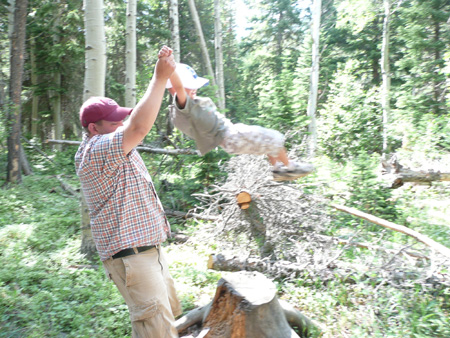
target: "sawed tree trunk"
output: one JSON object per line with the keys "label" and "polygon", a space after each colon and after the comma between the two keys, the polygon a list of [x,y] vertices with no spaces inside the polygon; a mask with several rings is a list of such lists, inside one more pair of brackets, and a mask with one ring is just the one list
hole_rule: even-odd
{"label": "sawed tree trunk", "polygon": [[276,285],[259,272],[240,271],[228,275],[219,280],[214,298],[210,304],[201,308],[193,310],[176,322],[178,331],[182,332],[192,325],[202,323],[202,331],[201,336],[205,338],[275,338],[290,338],[299,337],[289,324],[297,327],[302,337],[307,337],[313,330],[317,329],[311,321],[287,303],[279,301],[276,295]]}

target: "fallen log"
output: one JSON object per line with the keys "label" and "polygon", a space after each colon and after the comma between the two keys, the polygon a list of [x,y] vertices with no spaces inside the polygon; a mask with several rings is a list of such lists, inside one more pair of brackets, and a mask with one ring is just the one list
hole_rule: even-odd
{"label": "fallen log", "polygon": [[418,171],[412,170],[408,168],[403,167],[398,161],[397,157],[393,156],[389,161],[382,161],[382,166],[383,168],[382,173],[385,181],[389,182],[391,188],[398,188],[402,186],[407,182],[426,183],[430,183],[436,181],[450,181],[450,173],[442,173],[431,169],[427,171],[422,170]]}
{"label": "fallen log", "polygon": [[268,259],[254,258],[239,259],[238,257],[226,257],[221,254],[211,254],[208,259],[207,268],[218,271],[227,271],[232,272],[245,270],[246,271],[254,271],[268,274],[282,278],[288,278],[294,276],[296,277],[305,271],[308,264],[304,265],[287,261],[273,261]]}
{"label": "fallen log", "polygon": [[276,297],[276,285],[261,274],[256,272],[241,271],[229,275],[220,279],[213,301],[206,306],[193,310],[176,322],[177,330],[181,333],[192,325],[202,323],[202,337],[209,338],[246,338],[261,337],[294,338],[299,336],[289,324],[295,326],[300,333],[300,337],[307,337],[319,332],[318,328],[313,322],[292,306]]}
{"label": "fallen log", "polygon": [[[135,148],[138,150],[138,151],[157,154],[176,155],[200,155],[199,151],[198,151],[194,149],[168,149],[154,148],[146,146],[139,146]],[[72,145],[77,146],[81,144],[81,141],[61,140],[56,140],[50,139],[45,142],[51,144],[59,144]]]}
{"label": "fallen log", "polygon": [[421,242],[425,244],[434,250],[440,253],[450,259],[450,249],[441,244],[418,232],[402,225],[399,225],[389,221],[380,218],[360,211],[354,208],[347,207],[335,204],[330,205],[338,210],[343,211],[350,214],[364,219],[370,222],[384,227],[395,231],[400,232],[412,237]]}

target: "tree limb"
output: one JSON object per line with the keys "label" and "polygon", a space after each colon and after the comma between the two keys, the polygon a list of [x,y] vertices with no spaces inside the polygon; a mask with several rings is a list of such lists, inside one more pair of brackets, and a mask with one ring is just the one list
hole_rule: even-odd
{"label": "tree limb", "polygon": [[382,165],[383,169],[382,172],[384,179],[390,181],[390,187],[395,189],[401,187],[404,183],[408,182],[412,182],[429,183],[435,181],[450,181],[450,173],[442,173],[438,171],[437,172],[432,170],[424,171],[415,171],[408,168],[403,167],[398,161],[397,157],[394,154],[389,161],[382,161]]}
{"label": "tree limb", "polygon": [[[176,155],[200,155],[199,151],[192,149],[168,149],[154,148],[143,146],[138,146],[136,149],[143,152],[153,153],[157,154]],[[54,140],[50,139],[45,142],[51,144],[81,145],[81,141],[62,140]]]}
{"label": "tree limb", "polygon": [[190,211],[186,213],[186,212],[177,211],[175,210],[165,209],[165,212],[167,216],[169,216],[186,219],[191,218],[202,220],[211,221],[215,221],[219,218],[215,216],[207,216],[199,214],[194,213]]}
{"label": "tree limb", "polygon": [[333,204],[331,206],[338,210],[345,212],[350,214],[364,219],[370,222],[390,229],[395,231],[400,232],[412,237],[428,246],[437,251],[448,258],[450,258],[450,249],[422,234],[407,227],[400,225],[394,223],[380,218],[360,211],[356,209],[339,205]]}

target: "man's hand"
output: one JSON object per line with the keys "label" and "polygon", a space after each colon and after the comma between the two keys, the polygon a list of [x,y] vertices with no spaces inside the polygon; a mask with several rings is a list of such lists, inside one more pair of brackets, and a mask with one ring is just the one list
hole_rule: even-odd
{"label": "man's hand", "polygon": [[167,57],[173,54],[173,50],[169,47],[164,45],[158,53],[158,58],[165,57],[165,56]]}
{"label": "man's hand", "polygon": [[155,67],[155,78],[158,80],[168,81],[167,80],[172,74],[176,67],[176,64],[173,55],[172,49],[164,45],[158,53],[158,60]]}

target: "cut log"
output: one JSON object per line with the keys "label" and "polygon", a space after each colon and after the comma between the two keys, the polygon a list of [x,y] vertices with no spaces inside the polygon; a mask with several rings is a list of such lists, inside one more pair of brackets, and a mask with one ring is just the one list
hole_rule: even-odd
{"label": "cut log", "polygon": [[236,196],[237,202],[240,208],[243,209],[248,209],[250,205],[251,200],[252,202],[251,195],[246,191],[242,191]]}
{"label": "cut log", "polygon": [[450,181],[450,173],[442,173],[438,171],[431,170],[425,171],[415,171],[408,168],[403,167],[398,161],[395,155],[388,161],[382,161],[382,165],[383,169],[382,173],[385,181],[389,182],[390,187],[395,189],[401,187],[407,182],[426,183],[430,183],[434,181]]}
{"label": "cut log", "polygon": [[244,270],[249,271],[255,271],[268,274],[282,278],[286,278],[298,275],[306,271],[305,266],[300,264],[287,261],[273,261],[268,259],[252,258],[241,259],[237,257],[226,257],[221,254],[211,254],[208,260],[207,268],[218,271],[229,271],[231,272]]}
{"label": "cut log", "polygon": [[356,209],[335,204],[331,206],[336,209],[364,219],[375,224],[388,228],[395,231],[403,233],[414,238],[430,247],[450,259],[450,249],[439,243],[420,233],[402,225],[399,225],[389,221],[380,218],[360,211]]}
{"label": "cut log", "polygon": [[204,328],[210,328],[204,338],[241,338],[268,337],[289,338],[299,337],[289,325],[276,296],[276,286],[262,274],[254,272],[241,271],[230,275],[220,280],[209,312],[204,322]]}

